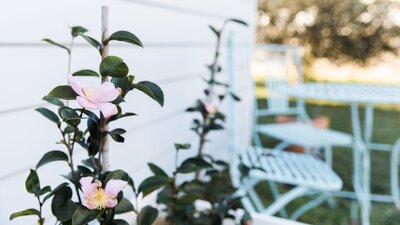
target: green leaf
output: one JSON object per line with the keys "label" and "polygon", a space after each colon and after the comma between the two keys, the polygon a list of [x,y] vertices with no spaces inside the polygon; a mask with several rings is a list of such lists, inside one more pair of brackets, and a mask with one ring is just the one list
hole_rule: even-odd
{"label": "green leaf", "polygon": [[117,142],[124,142],[124,137],[121,136],[122,133],[123,135],[126,131],[125,130],[121,128],[116,128],[118,129],[115,129],[111,131],[109,131],[109,134],[112,138],[114,140]]}
{"label": "green leaf", "polygon": [[42,41],[44,41],[52,45],[62,48],[68,52],[69,55],[70,53],[70,49],[65,46],[50,39],[45,38],[47,39],[42,39]]}
{"label": "green leaf", "polygon": [[116,56],[107,56],[106,58],[102,60],[101,64],[99,69],[102,76],[121,77],[128,75],[129,69],[122,59]]}
{"label": "green leaf", "polygon": [[187,143],[186,144],[182,144],[176,143],[174,144],[175,146],[175,148],[178,152],[178,150],[186,150],[191,148],[191,145]]}
{"label": "green leaf", "polygon": [[69,183],[65,183],[65,182],[63,183],[58,186],[47,195],[44,197],[43,202],[45,202],[56,193],[61,189],[69,185],[67,184]]}
{"label": "green leaf", "polygon": [[114,33],[109,37],[110,42],[111,40],[122,41],[126,42],[142,47],[143,49],[143,45],[142,43],[137,36],[136,36],[130,32],[126,31],[118,31]]}
{"label": "green leaf", "polygon": [[51,192],[51,187],[49,186],[45,186],[45,187],[41,189],[40,193],[40,197],[41,196],[49,192]]}
{"label": "green leaf", "polygon": [[50,110],[46,108],[40,107],[42,108],[38,108],[34,110],[38,112],[41,114],[45,117],[59,126],[61,124],[59,118],[55,113]]}
{"label": "green leaf", "polygon": [[60,116],[63,120],[63,121],[72,126],[77,127],[80,123],[81,118],[80,117],[76,112],[74,109],[67,107],[60,107],[58,111],[58,112]]}
{"label": "green leaf", "polygon": [[84,225],[96,219],[96,217],[102,213],[102,211],[96,210],[90,210],[83,206],[79,206],[74,213],[72,219],[72,225]]}
{"label": "green leaf", "polygon": [[63,106],[65,106],[63,102],[57,98],[48,96],[46,96],[41,99],[44,100],[54,105],[62,107]]}
{"label": "green leaf", "polygon": [[162,106],[164,105],[164,95],[162,89],[157,85],[149,81],[142,81],[136,84],[133,84],[133,87],[141,91],[156,101]]}
{"label": "green leaf", "polygon": [[116,170],[111,172],[106,176],[105,183],[112,179],[118,179],[126,181],[131,185],[133,184],[133,182],[129,175],[129,174],[122,170]]}
{"label": "green leaf", "polygon": [[85,39],[85,40],[99,51],[100,51],[100,50],[102,47],[102,45],[95,39],[82,33],[78,33],[78,35]]}
{"label": "green leaf", "polygon": [[144,197],[163,186],[164,186],[169,183],[168,182],[169,178],[168,177],[160,176],[151,176],[153,177],[149,177],[142,182],[139,186],[138,191],[139,193],[142,192]]}
{"label": "green leaf", "polygon": [[58,86],[51,90],[47,97],[52,97],[60,99],[69,100],[75,100],[77,96],[77,93],[73,90],[71,86],[67,85],[60,85],[62,86]]}
{"label": "green leaf", "polygon": [[244,26],[248,26],[248,24],[242,20],[238,19],[230,18],[232,19],[228,19],[227,22],[233,22]]}
{"label": "green leaf", "polygon": [[52,200],[51,207],[53,215],[57,218],[58,221],[65,222],[71,220],[72,217],[74,213],[78,206],[78,205],[71,200],[72,196],[72,191],[70,187],[64,185],[59,188],[57,188],[53,191],[54,193],[54,197]]}
{"label": "green leaf", "polygon": [[137,114],[130,112],[129,112],[122,114],[118,114],[113,116],[109,118],[109,121],[114,121],[121,118],[132,116],[136,116]]}
{"label": "green leaf", "polygon": [[134,211],[134,208],[131,202],[128,200],[124,198],[121,199],[121,200],[115,208],[115,214],[120,214],[129,212]]}
{"label": "green leaf", "polygon": [[168,177],[168,174],[162,169],[156,165],[152,163],[148,163],[148,165],[150,169],[154,174],[155,175],[157,176]]}
{"label": "green leaf", "polygon": [[143,207],[137,218],[137,224],[140,225],[152,225],[156,219],[158,215],[158,210],[153,207],[149,206],[145,206],[144,209]]}
{"label": "green leaf", "polygon": [[63,161],[68,162],[68,156],[64,152],[56,150],[48,152],[47,153],[43,155],[43,156],[39,161],[36,166],[36,170],[37,169],[42,166],[48,163],[56,161]]}
{"label": "green leaf", "polygon": [[182,163],[177,170],[177,172],[182,173],[187,173],[196,172],[200,170],[200,169],[209,168],[213,166],[202,158],[189,158],[182,162]]}
{"label": "green leaf", "polygon": [[231,92],[230,94],[232,98],[236,101],[241,101],[240,97],[239,97],[233,93]]}
{"label": "green leaf", "polygon": [[86,33],[88,30],[86,28],[79,26],[73,26],[71,29],[71,34],[73,37],[77,37],[80,33]]}
{"label": "green leaf", "polygon": [[96,72],[92,70],[81,70],[79,71],[78,71],[72,74],[74,76],[92,76],[99,77],[100,75]]}
{"label": "green leaf", "polygon": [[177,204],[181,205],[182,204],[187,204],[192,203],[196,200],[201,199],[202,195],[198,194],[187,194],[182,196],[177,200]]}
{"label": "green leaf", "polygon": [[116,219],[112,221],[111,225],[129,225],[129,223],[124,220],[120,219]]}
{"label": "green leaf", "polygon": [[35,215],[38,216],[40,215],[40,212],[38,210],[31,208],[32,209],[28,209],[21,211],[13,213],[11,215],[9,219],[12,220],[18,217],[25,216]]}
{"label": "green leaf", "polygon": [[209,27],[213,32],[216,36],[220,36],[220,31],[219,31],[214,27],[210,25],[209,26]]}
{"label": "green leaf", "polygon": [[36,196],[40,196],[41,189],[40,186],[40,182],[37,174],[36,171],[31,169],[30,172],[30,173],[27,178],[25,183],[26,189],[28,192],[33,194]]}
{"label": "green leaf", "polygon": [[122,92],[121,96],[124,97],[131,89],[132,83],[129,79],[128,76],[123,76],[125,77],[113,77],[111,80],[112,83],[117,87],[121,88]]}

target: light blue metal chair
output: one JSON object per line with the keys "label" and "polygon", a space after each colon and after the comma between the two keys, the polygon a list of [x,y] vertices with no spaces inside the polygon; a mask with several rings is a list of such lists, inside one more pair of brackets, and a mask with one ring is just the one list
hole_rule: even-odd
{"label": "light blue metal chair", "polygon": [[[331,168],[329,164],[318,158],[310,154],[300,154],[282,151],[282,148],[272,149],[267,149],[257,146],[238,147],[243,145],[243,143],[237,143],[236,131],[239,130],[236,123],[236,114],[235,103],[231,100],[228,120],[230,168],[231,179],[233,184],[243,196],[241,200],[244,207],[248,212],[252,213],[257,212],[269,215],[273,215],[279,212],[284,217],[288,216],[284,208],[288,204],[295,199],[302,196],[309,196],[313,199],[293,212],[290,218],[294,220],[298,219],[302,214],[327,200],[332,204],[331,192],[340,191],[343,185],[342,181]],[[269,183],[274,195],[275,201],[266,206],[261,201],[260,195],[255,190],[255,186],[261,182],[265,182]],[[228,41],[228,72],[231,91],[235,91],[233,59],[233,49],[230,41]],[[293,188],[284,194],[280,194],[275,183],[281,183],[293,185]],[[325,142],[320,141],[320,146],[325,146]],[[320,133],[316,133],[314,137],[318,137]]]}
{"label": "light blue metal chair", "polygon": [[[257,98],[255,96],[253,133],[254,145],[258,147],[262,147],[260,135],[266,135],[282,141],[276,148],[284,148],[290,145],[296,145],[303,146],[306,150],[313,149],[325,149],[325,160],[330,164],[332,163],[331,146],[352,146],[353,142],[351,135],[327,129],[323,129],[313,126],[305,108],[304,102],[298,99],[295,106],[290,106],[289,98],[280,94],[276,91],[279,87],[286,86],[292,83],[302,82],[302,66],[301,47],[297,46],[277,45],[263,45],[256,48],[263,54],[255,61],[261,61],[265,69],[264,70],[265,75],[264,80],[268,96],[266,100],[267,104],[267,108],[263,109],[259,107]],[[297,122],[279,124],[275,123],[271,124],[259,124],[259,118],[276,116],[278,115],[291,115],[297,117]],[[289,68],[294,68],[291,73]]]}

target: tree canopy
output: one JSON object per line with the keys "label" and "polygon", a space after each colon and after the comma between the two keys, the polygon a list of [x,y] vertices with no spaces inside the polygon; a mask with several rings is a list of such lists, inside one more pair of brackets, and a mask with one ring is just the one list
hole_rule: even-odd
{"label": "tree canopy", "polygon": [[397,54],[400,46],[400,0],[294,0],[288,1],[266,0],[259,0],[258,27],[258,32],[257,39],[259,43],[273,43],[300,44],[305,46],[309,49],[312,56],[317,57],[325,57],[339,63],[351,60],[360,63],[367,63],[368,60],[385,52],[391,52]]}

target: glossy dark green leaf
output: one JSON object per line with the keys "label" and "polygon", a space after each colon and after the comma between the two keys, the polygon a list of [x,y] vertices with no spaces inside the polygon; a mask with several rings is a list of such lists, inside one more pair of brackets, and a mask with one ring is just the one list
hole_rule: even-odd
{"label": "glossy dark green leaf", "polygon": [[111,131],[109,131],[109,134],[112,138],[114,140],[117,142],[124,142],[124,138],[121,135],[125,133],[126,131],[124,129],[118,128],[116,129],[115,129]]}
{"label": "glossy dark green leaf", "polygon": [[69,185],[67,184],[69,183],[65,183],[65,182],[63,183],[58,186],[47,195],[43,198],[43,202],[45,202],[56,193],[61,189]]}
{"label": "glossy dark green leaf", "polygon": [[64,122],[65,122],[70,125],[75,127],[79,125],[81,119],[77,112],[73,109],[68,107],[60,107],[58,111],[58,113]]}
{"label": "glossy dark green leaf", "polygon": [[27,178],[25,183],[26,189],[28,192],[33,194],[36,196],[40,196],[41,187],[40,186],[40,182],[37,174],[36,171],[31,169],[30,172],[30,173]]}
{"label": "glossy dark green leaf", "polygon": [[232,98],[236,101],[240,101],[241,100],[240,97],[239,97],[235,94],[231,92],[230,94]]}
{"label": "glossy dark green leaf", "polygon": [[79,71],[78,71],[72,74],[74,76],[90,76],[99,77],[100,75],[96,72],[92,70],[81,70]]}
{"label": "glossy dark green leaf", "polygon": [[125,102],[125,100],[122,96],[118,96],[114,101],[111,102],[116,105],[117,105],[123,102]]}
{"label": "glossy dark green leaf", "polygon": [[248,26],[248,24],[242,20],[233,18],[229,19],[228,18],[227,22],[233,22],[244,26]]}
{"label": "glossy dark green leaf", "polygon": [[46,186],[42,188],[39,195],[41,196],[49,192],[51,192],[51,187],[50,186]]}
{"label": "glossy dark green leaf", "polygon": [[200,169],[209,168],[213,166],[202,158],[189,158],[182,162],[182,163],[177,170],[178,173],[190,173],[199,171]]}
{"label": "glossy dark green leaf", "polygon": [[118,31],[114,33],[109,37],[110,42],[111,41],[113,40],[127,42],[138,46],[143,47],[143,45],[142,43],[137,36],[131,33],[132,32],[124,31]]}
{"label": "glossy dark green leaf", "polygon": [[149,206],[144,206],[146,207],[142,208],[137,218],[137,224],[140,225],[152,225],[156,219],[158,215],[158,210],[153,207]]}
{"label": "glossy dark green leaf", "polygon": [[62,107],[63,106],[65,106],[63,102],[57,98],[48,96],[46,96],[41,99],[44,100],[54,105]]}
{"label": "glossy dark green leaf", "polygon": [[86,33],[88,30],[85,28],[81,26],[75,26],[71,27],[71,34],[73,37],[77,37],[80,33]]}
{"label": "glossy dark green leaf", "polygon": [[175,145],[175,149],[178,150],[187,150],[191,148],[191,145],[187,143],[186,144],[182,144],[177,143],[173,144]]}
{"label": "glossy dark green leaf", "polygon": [[149,81],[142,81],[133,85],[134,87],[135,88],[141,91],[147,95],[151,98],[156,101],[162,106],[164,105],[164,95],[162,89],[157,85]]}
{"label": "glossy dark green leaf", "polygon": [[71,86],[67,85],[60,85],[62,86],[58,86],[51,90],[49,94],[46,96],[51,97],[52,97],[60,99],[69,100],[75,100],[77,96],[77,93],[73,90]]}
{"label": "glossy dark green leaf", "polygon": [[90,210],[83,206],[79,206],[74,213],[72,219],[72,225],[84,225],[96,219],[96,217],[102,213],[102,211],[96,210]]}
{"label": "glossy dark green leaf", "polygon": [[121,219],[116,219],[112,221],[111,224],[112,225],[128,225],[130,224],[126,221]]}
{"label": "glossy dark green leaf", "polygon": [[41,159],[39,161],[36,166],[37,169],[42,166],[48,163],[56,161],[63,161],[68,162],[68,158],[69,159],[67,154],[61,151],[55,150],[53,151],[52,151],[45,153]]}
{"label": "glossy dark green leaf", "polygon": [[102,47],[102,45],[95,39],[82,33],[78,33],[78,35],[85,39],[85,40],[99,51],[100,51],[100,50]]}
{"label": "glossy dark green leaf", "polygon": [[51,207],[53,215],[57,218],[58,221],[65,222],[71,220],[74,213],[78,206],[78,205],[71,200],[72,196],[72,191],[70,187],[66,186],[62,186],[56,191],[54,191],[54,196],[52,200]]}
{"label": "glossy dark green leaf", "polygon": [[50,110],[46,108],[40,107],[42,108],[38,108],[34,110],[38,112],[48,119],[58,125],[60,125],[60,121],[58,116],[56,115],[58,114],[56,114]]}
{"label": "glossy dark green leaf", "polygon": [[187,194],[180,197],[177,201],[178,204],[187,204],[192,203],[197,200],[200,199],[201,199],[202,195],[198,194],[196,194],[190,193],[192,194]]}
{"label": "glossy dark green leaf", "polygon": [[42,41],[44,41],[50,44],[61,48],[67,51],[69,55],[70,53],[70,49],[65,46],[50,39],[49,39],[45,38],[47,39],[42,39]]}
{"label": "glossy dark green leaf", "polygon": [[133,116],[136,116],[137,114],[131,112],[127,112],[127,113],[115,115],[111,117],[110,117],[109,121],[113,121],[121,118]]}
{"label": "glossy dark green leaf", "polygon": [[129,212],[134,211],[134,207],[130,201],[124,198],[121,199],[121,200],[115,208],[115,214],[120,214]]}
{"label": "glossy dark green leaf", "polygon": [[152,163],[148,163],[148,165],[150,169],[153,173],[153,174],[157,176],[168,177],[168,174],[162,169],[156,165]]}
{"label": "glossy dark green leaf", "polygon": [[167,185],[168,183],[169,178],[168,177],[160,176],[153,176],[147,178],[139,185],[138,192],[141,193],[142,191],[144,197],[149,194],[163,186]]}
{"label": "glossy dark green leaf", "polygon": [[114,179],[118,179],[126,181],[128,181],[129,184],[130,182],[131,184],[132,180],[129,175],[129,174],[122,170],[117,170],[110,172],[107,176],[105,180],[105,182],[106,184],[109,180]]}
{"label": "glossy dark green leaf", "polygon": [[127,75],[128,75],[129,69],[122,59],[116,56],[107,56],[107,57],[103,59],[100,65],[99,71],[102,76],[119,77],[123,77]]}
{"label": "glossy dark green leaf", "polygon": [[38,216],[40,215],[40,212],[38,210],[31,208],[32,209],[27,209],[22,211],[16,212],[11,214],[9,219],[12,220],[18,217],[27,216],[35,215]]}

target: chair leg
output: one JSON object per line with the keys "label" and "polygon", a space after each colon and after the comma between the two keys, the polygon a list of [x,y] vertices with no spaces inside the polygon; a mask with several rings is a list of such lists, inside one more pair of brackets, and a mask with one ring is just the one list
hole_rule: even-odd
{"label": "chair leg", "polygon": [[299,186],[292,189],[284,194],[282,194],[280,198],[274,202],[267,208],[262,212],[268,215],[273,215],[279,211],[289,203],[293,201],[295,199],[301,196],[303,196],[311,191],[309,188]]}
{"label": "chair leg", "polygon": [[350,212],[351,222],[353,224],[358,224],[359,219],[358,212],[358,202],[357,200],[353,200],[351,203],[351,208]]}
{"label": "chair leg", "polygon": [[[277,186],[276,182],[268,181],[269,186],[270,188],[275,201],[281,197],[279,190]],[[280,216],[284,218],[288,218],[288,215],[286,210],[284,206],[279,212]]]}
{"label": "chair leg", "polygon": [[400,202],[399,183],[399,177],[398,179],[399,173],[399,163],[400,143],[400,138],[395,144],[392,150],[391,159],[391,166],[390,170],[391,174],[391,189],[392,197],[395,205],[399,210],[400,208]]}
{"label": "chair leg", "polygon": [[317,207],[319,205],[323,202],[329,197],[323,194],[308,202],[297,209],[296,210],[290,217],[291,220],[296,220],[302,215],[313,208]]}
{"label": "chair leg", "polygon": [[328,145],[324,147],[324,152],[325,162],[332,168],[333,163],[332,148],[332,147]]}

